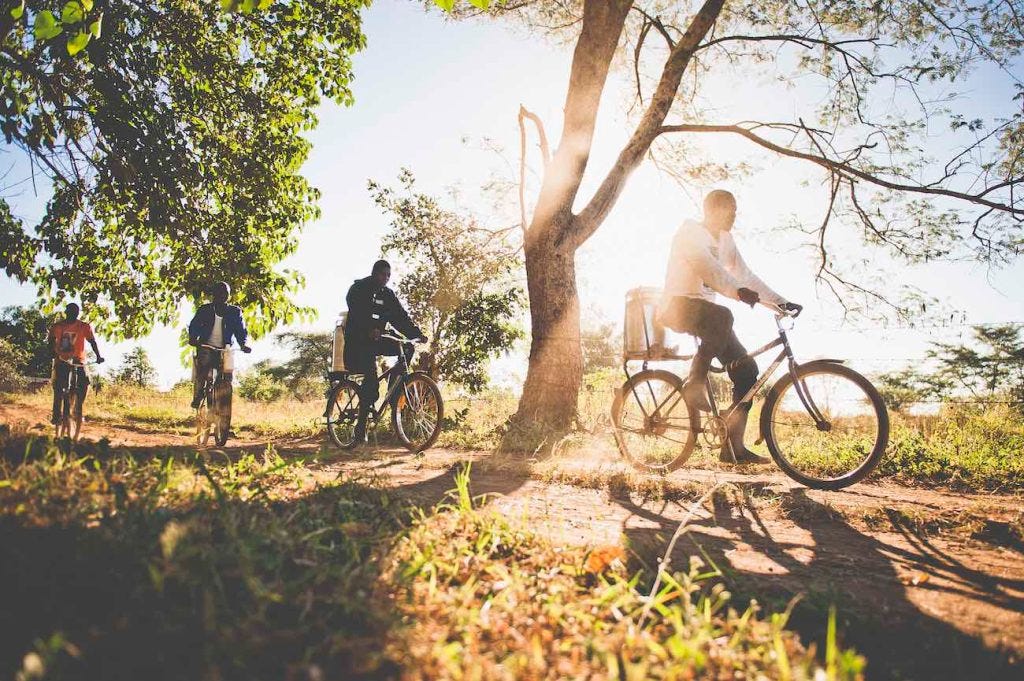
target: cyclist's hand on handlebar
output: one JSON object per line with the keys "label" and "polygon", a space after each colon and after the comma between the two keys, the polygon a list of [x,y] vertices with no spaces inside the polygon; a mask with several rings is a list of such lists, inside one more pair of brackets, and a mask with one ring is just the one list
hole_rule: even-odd
{"label": "cyclist's hand on handlebar", "polygon": [[737,294],[740,301],[752,307],[760,301],[760,296],[756,291],[743,287],[737,289]]}
{"label": "cyclist's hand on handlebar", "polygon": [[241,348],[242,351],[247,354],[252,352],[252,348],[246,345],[242,345]]}
{"label": "cyclist's hand on handlebar", "polygon": [[105,362],[105,358],[102,357],[97,355],[96,362],[96,364],[101,364]]}
{"label": "cyclist's hand on handlebar", "polygon": [[416,342],[424,344],[428,343],[428,339],[426,335],[421,335],[418,337],[413,339],[414,342]]}
{"label": "cyclist's hand on handlebar", "polygon": [[799,315],[803,310],[803,306],[799,304],[792,302],[785,302],[780,306],[782,310],[792,314],[795,317]]}

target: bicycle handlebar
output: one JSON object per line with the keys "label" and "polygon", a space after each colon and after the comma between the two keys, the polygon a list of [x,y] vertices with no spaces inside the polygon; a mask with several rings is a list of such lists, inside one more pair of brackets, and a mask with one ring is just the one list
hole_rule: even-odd
{"label": "bicycle handlebar", "polygon": [[224,347],[218,347],[203,343],[196,345],[197,348],[204,348],[221,352],[225,352],[233,350],[230,346]]}
{"label": "bicycle handlebar", "polygon": [[408,344],[410,345],[423,343],[422,339],[410,339],[400,335],[395,335],[383,333],[379,336],[382,339],[395,341],[402,344]]}
{"label": "bicycle handlebar", "polygon": [[96,366],[102,362],[78,362],[74,360],[65,359],[61,357],[57,356],[56,359],[58,361],[63,362],[71,366],[85,368],[83,367]]}

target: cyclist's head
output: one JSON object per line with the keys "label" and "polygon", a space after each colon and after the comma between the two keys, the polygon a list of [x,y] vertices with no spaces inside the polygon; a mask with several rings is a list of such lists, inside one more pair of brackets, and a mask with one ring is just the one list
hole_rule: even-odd
{"label": "cyclist's head", "polygon": [[217,281],[210,288],[210,295],[215,303],[226,303],[230,295],[230,287],[225,281]]}
{"label": "cyclist's head", "polygon": [[77,320],[79,316],[80,312],[80,308],[78,304],[74,303],[71,303],[66,306],[65,310],[66,318],[71,321]]}
{"label": "cyclist's head", "polygon": [[709,228],[719,231],[730,231],[735,221],[737,205],[734,195],[729,191],[717,189],[708,193],[704,200],[704,215],[705,223]]}
{"label": "cyclist's head", "polygon": [[382,287],[387,285],[391,275],[391,265],[385,260],[377,260],[372,267],[371,275],[377,284]]}

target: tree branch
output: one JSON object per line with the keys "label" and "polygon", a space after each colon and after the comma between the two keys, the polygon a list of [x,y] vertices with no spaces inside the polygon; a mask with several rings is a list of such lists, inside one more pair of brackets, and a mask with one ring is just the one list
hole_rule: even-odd
{"label": "tree branch", "polygon": [[696,49],[719,17],[725,0],[706,0],[683,35],[674,45],[664,66],[660,80],[650,103],[628,143],[620,153],[616,162],[586,207],[580,213],[568,237],[577,247],[586,241],[603,221],[619,197],[629,176],[642,161],[654,139],[660,134],[661,127],[675,99],[683,75]]}
{"label": "tree branch", "polygon": [[[1006,203],[986,198],[987,191],[968,193],[931,185],[909,184],[888,180],[852,166],[845,162],[785,147],[753,133],[750,129],[737,125],[681,124],[660,127],[660,132],[728,133],[739,135],[760,146],[781,155],[811,162],[833,172],[848,177],[852,177],[883,188],[898,191],[948,197],[983,206],[1009,214],[1017,218],[1024,218],[1024,206],[1016,206],[1012,203]],[[1015,178],[1012,183],[1024,183],[1024,178]]]}

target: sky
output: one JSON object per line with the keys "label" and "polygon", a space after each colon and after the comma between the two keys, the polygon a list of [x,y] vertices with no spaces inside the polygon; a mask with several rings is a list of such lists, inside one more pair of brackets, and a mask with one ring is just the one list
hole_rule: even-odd
{"label": "sky", "polygon": [[[372,202],[366,181],[395,184],[401,167],[414,172],[420,192],[459,197],[450,205],[475,212],[486,225],[507,226],[516,215],[489,213],[479,187],[492,177],[514,178],[519,146],[518,110],[521,103],[542,117],[553,145],[557,142],[572,46],[556,45],[499,22],[456,23],[405,0],[379,0],[364,14],[368,48],[355,57],[354,105],[345,108],[326,101],[318,111],[319,127],[308,136],[314,145],[303,172],[322,193],[320,218],[303,229],[297,251],[282,265],[303,271],[307,282],[296,301],[319,311],[318,320],[297,328],[331,330],[351,281],[368,273],[389,221]],[[701,143],[718,158],[755,161],[759,170],[722,187],[732,190],[740,201],[735,235],[747,263],[778,291],[808,307],[791,336],[799,357],[844,356],[866,372],[894,368],[921,359],[929,341],[966,339],[969,331],[963,325],[923,329],[885,328],[864,321],[844,323],[841,310],[830,298],[816,296],[813,253],[799,248],[799,238],[776,229],[791,220],[810,226],[820,222],[825,198],[821,174],[801,164],[759,155],[741,141],[716,139]],[[590,319],[621,320],[626,291],[640,285],[661,286],[670,237],[683,219],[700,215],[694,199],[711,187],[693,185],[688,192],[648,163],[635,172],[612,214],[577,256],[582,307]],[[973,322],[1024,321],[1023,263],[998,271],[961,263],[909,268],[877,255],[878,272],[890,282],[913,282]],[[631,85],[617,75],[605,93],[583,195],[595,186],[625,141],[629,129],[623,113]],[[777,84],[770,77],[735,88],[728,78],[721,78],[707,92],[725,122],[749,117],[750,97],[757,97],[760,110],[793,118],[794,109],[808,102],[767,96]],[[177,328],[159,328],[144,340],[100,345],[113,368],[136,343],[144,345],[155,362],[161,387],[168,387],[189,373],[181,364]],[[738,333],[753,348],[775,334],[769,312],[735,307]],[[980,113],[998,111],[1008,100],[997,75],[982,74],[967,93]],[[43,212],[47,195],[22,184],[16,193],[4,192],[15,214],[33,223]],[[0,276],[0,305],[31,305],[35,290]],[[282,359],[282,350],[267,338],[253,342],[254,353],[235,357],[238,372],[263,359]],[[493,374],[499,382],[514,383],[524,375],[524,348],[495,364]],[[0,166],[25,170],[24,160],[0,149]],[[182,306],[182,324],[187,323],[192,309]]]}

